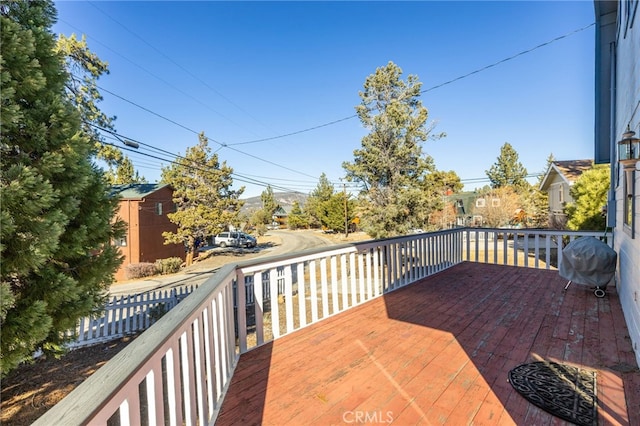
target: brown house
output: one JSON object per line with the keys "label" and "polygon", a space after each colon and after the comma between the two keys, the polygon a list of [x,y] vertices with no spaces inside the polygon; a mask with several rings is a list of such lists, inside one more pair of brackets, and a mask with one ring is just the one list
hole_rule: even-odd
{"label": "brown house", "polygon": [[127,224],[125,237],[115,242],[124,256],[124,262],[116,274],[116,281],[126,280],[126,268],[129,264],[145,262],[154,262],[159,259],[175,257],[185,258],[185,250],[182,244],[173,244],[165,245],[162,233],[166,231],[175,232],[178,227],[170,221],[166,214],[175,211],[173,200],[173,190],[168,184],[129,184],[125,185],[113,185],[112,194],[120,198],[118,216]]}

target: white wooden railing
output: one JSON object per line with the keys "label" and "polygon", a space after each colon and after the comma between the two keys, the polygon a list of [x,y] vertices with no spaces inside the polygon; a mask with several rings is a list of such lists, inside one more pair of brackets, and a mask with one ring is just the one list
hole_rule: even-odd
{"label": "white wooden railing", "polygon": [[124,425],[188,424],[210,424],[214,422],[240,354],[265,343],[339,313],[464,261],[481,262],[549,269],[554,268],[566,243],[580,236],[596,236],[612,243],[610,234],[583,232],[459,228],[444,231],[350,244],[225,266],[37,421],[38,425],[63,424],[105,424],[109,420]]}
{"label": "white wooden railing", "polygon": [[595,237],[605,242],[613,249],[613,238],[610,232],[567,231],[531,229],[462,228],[464,244],[463,251],[464,260],[476,262],[529,267],[540,269],[556,269],[562,259],[562,249],[569,243],[579,237]]}
{"label": "white wooden railing", "polygon": [[80,318],[76,329],[67,331],[69,342],[66,346],[70,348],[75,348],[92,345],[137,333],[150,327],[163,315],[174,307],[194,290],[194,286],[188,286],[161,291],[149,292],[112,298],[106,305],[104,309],[100,314],[90,317]]}

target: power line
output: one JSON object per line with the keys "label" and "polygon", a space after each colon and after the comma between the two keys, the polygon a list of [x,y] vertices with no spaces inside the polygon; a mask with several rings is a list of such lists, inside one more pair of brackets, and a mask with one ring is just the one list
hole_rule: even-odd
{"label": "power line", "polygon": [[[239,153],[289,171],[316,179],[316,177],[287,167],[239,150],[231,146],[256,143],[283,138],[315,130],[333,125],[357,117],[357,113],[350,116],[300,130],[277,136],[249,141],[228,144],[216,140],[212,138],[207,137],[207,139],[219,145],[219,149],[227,148]],[[585,30],[596,24],[592,23],[588,25],[521,52],[463,75],[421,91],[420,93],[425,93],[447,85],[479,73],[531,52]],[[198,136],[198,132],[167,117],[153,111],[137,103],[123,97],[107,89],[96,85],[97,88],[137,107]],[[177,155],[153,146],[136,141],[141,144],[157,151],[170,155],[178,157]],[[248,178],[250,180],[244,183],[251,183],[265,186],[269,184]],[[149,44],[150,47],[157,51],[183,70],[185,69]],[[484,181],[483,178],[464,179],[465,182]],[[164,158],[152,156],[148,154],[142,154],[152,158],[160,159],[162,161],[171,161]],[[141,154],[138,151],[126,149],[125,150]],[[197,79],[197,77],[189,73],[193,77]],[[208,86],[212,91],[216,90]],[[114,20],[117,24],[122,25],[118,22]],[[131,32],[139,38],[136,34]],[[234,103],[228,99],[229,102]],[[106,129],[100,129],[106,131]]]}
{"label": "power line", "polygon": [[[423,90],[419,93],[426,93],[436,89],[453,83],[484,71],[516,58],[563,39],[585,30],[595,25],[595,22],[588,25],[565,34],[526,50],[520,52],[516,54],[463,75]],[[229,144],[227,146],[249,144],[283,138],[311,131],[352,119],[357,117],[357,113],[349,116],[326,123],[281,135],[268,138],[259,139]]]}
{"label": "power line", "polygon": [[[231,146],[239,145],[250,144],[283,138],[315,130],[333,125],[357,117],[357,113],[350,116],[301,130],[277,136],[230,144],[221,142],[208,137],[207,138],[220,146],[219,150],[223,148],[227,148],[239,153],[298,174],[310,177],[315,179],[315,177],[307,174],[239,150]],[[516,54],[453,79],[421,91],[421,93],[425,93],[466,78],[521,56],[585,30],[596,24],[592,23],[588,25],[538,45],[534,47],[520,52]],[[96,85],[97,88],[137,107],[194,134],[198,135],[198,132],[190,128],[138,104],[100,86]]]}
{"label": "power line", "polygon": [[305,129],[289,133],[283,135],[266,138],[249,141],[227,144],[228,147],[231,146],[251,144],[261,142],[288,137],[291,136],[330,126],[357,117],[357,115],[354,115],[347,117],[312,127]]}
{"label": "power line", "polygon": [[[128,32],[137,38],[156,52],[195,80],[203,85],[223,99],[232,105],[252,119],[264,127],[270,130],[268,126],[263,123],[226,96],[211,86],[206,82],[194,74],[188,69],[163,52],[147,41],[142,37],[117,20],[100,8],[93,2],[89,1],[88,3],[121,27]],[[232,123],[242,127],[220,113],[214,110],[217,113]]]}
{"label": "power line", "polygon": [[[522,51],[516,54],[480,68],[463,75],[444,82],[423,90],[419,93],[426,93],[469,77],[512,60],[546,46],[585,30],[595,25],[595,22],[528,49]],[[308,132],[340,123],[357,117],[357,113],[349,116],[300,130],[276,136],[235,143],[225,143],[209,138],[212,141],[220,145],[220,149],[225,148],[231,149],[232,146],[251,144],[284,138]],[[199,134],[198,132],[132,101],[102,87],[96,85],[97,88],[130,104],[194,134]],[[167,58],[182,69],[184,68],[169,58]],[[234,149],[237,152],[246,155],[250,155],[241,151]],[[290,170],[304,175],[304,173],[289,169]],[[262,161],[264,159],[253,157]],[[150,45],[155,51],[157,49]],[[166,57],[162,52],[158,51],[161,54]],[[270,163],[274,165],[281,166],[274,163]],[[141,38],[138,36],[132,32],[136,37]],[[114,20],[116,23],[121,24]]]}
{"label": "power line", "polygon": [[[211,141],[221,146],[221,148],[227,148],[231,150],[255,159],[275,166],[298,174],[313,178],[316,177],[306,173],[290,168],[254,155],[229,146],[228,144],[221,142],[207,136],[207,140]],[[198,132],[171,119],[153,111],[145,107],[112,92],[96,84],[97,88],[116,97],[160,118],[184,129],[194,134],[199,135]]]}
{"label": "power line", "polygon": [[516,54],[498,61],[496,62],[478,69],[440,84],[421,91],[420,93],[425,93],[450,84],[463,79],[487,70],[526,54],[530,53],[536,50],[568,37],[572,35],[585,30],[595,25],[595,22],[588,25],[557,37],[549,41],[540,44],[534,47],[520,52]]}
{"label": "power line", "polygon": [[245,128],[243,126],[227,117],[218,111],[202,101],[186,92],[159,76],[108,46],[93,37],[89,36],[83,31],[77,27],[63,19],[58,20],[75,29],[92,40],[108,49],[125,60],[163,83],[169,87],[189,98],[213,112],[225,120],[241,128]]}
{"label": "power line", "polygon": [[[254,184],[260,186],[283,190],[289,192],[300,192],[292,188],[281,186],[277,184],[262,181],[255,178],[274,180],[298,183],[294,187],[315,189],[318,185],[313,182],[302,182],[298,180],[275,178],[245,174],[241,174],[233,171],[232,175],[239,177],[238,181],[249,184]],[[86,123],[93,127],[113,135],[115,139],[123,143],[127,140],[135,142],[142,146],[154,149],[168,155],[186,160],[186,158],[177,154],[161,149],[132,138],[121,135],[114,131],[90,123]],[[135,149],[119,147],[109,143],[105,144],[113,146],[132,153],[187,167],[206,172],[206,170],[184,164],[165,158],[141,152]],[[469,184],[487,182],[491,182],[488,177],[459,179],[462,184]],[[345,185],[351,189],[363,186],[355,182],[328,182],[335,187],[341,187]],[[534,178],[542,176],[544,173],[530,173],[523,178]]]}
{"label": "power line", "polygon": [[[122,147],[103,141],[101,143],[118,148],[122,150],[158,160],[204,172],[211,172],[205,169],[188,164],[184,164],[171,159],[147,153],[141,152],[134,148],[128,146]],[[256,185],[266,187],[270,186],[272,188],[290,192],[299,192],[297,191],[286,187],[265,182],[245,176],[232,171],[231,175],[235,177],[235,180],[243,183]],[[108,133],[115,137],[119,141],[126,145],[125,141],[135,141],[132,139],[122,135],[121,135],[114,131],[100,127],[91,123],[86,123],[91,126]],[[188,158],[162,150],[160,150],[177,158],[189,161]],[[137,141],[135,142],[142,146],[150,146],[150,145]]]}

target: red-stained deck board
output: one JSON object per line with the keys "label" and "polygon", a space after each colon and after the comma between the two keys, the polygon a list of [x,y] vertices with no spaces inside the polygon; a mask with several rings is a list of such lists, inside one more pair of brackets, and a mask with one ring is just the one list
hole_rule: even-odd
{"label": "red-stained deck board", "polygon": [[565,281],[554,271],[470,263],[463,263],[433,276],[310,326],[242,355],[217,419],[218,425],[253,424],[278,425],[372,424],[392,422],[399,425],[438,424],[510,425],[516,424],[561,425],[566,423],[535,407],[513,390],[507,379],[508,371],[519,364],[539,360],[565,362],[598,371],[599,424],[640,424],[640,377],[615,288],[608,288],[606,297],[598,300],[587,287],[573,284],[564,292]]}

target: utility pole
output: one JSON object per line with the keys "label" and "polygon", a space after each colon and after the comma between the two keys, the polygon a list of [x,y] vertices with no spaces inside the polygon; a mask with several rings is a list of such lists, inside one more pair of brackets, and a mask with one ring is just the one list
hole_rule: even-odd
{"label": "utility pole", "polygon": [[344,202],[345,216],[345,238],[349,237],[348,236],[348,210],[347,205],[348,207],[346,190],[346,185],[347,184],[343,183]]}

